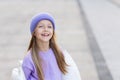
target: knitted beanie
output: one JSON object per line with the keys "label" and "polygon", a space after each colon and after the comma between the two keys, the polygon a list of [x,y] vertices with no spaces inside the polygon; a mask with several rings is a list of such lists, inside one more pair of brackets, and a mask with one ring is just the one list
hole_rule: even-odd
{"label": "knitted beanie", "polygon": [[48,20],[52,23],[53,27],[54,30],[55,28],[55,22],[53,17],[51,17],[53,16],[48,13],[41,13],[36,15],[32,18],[30,26],[31,35],[34,31],[34,30],[37,26],[38,22],[40,22],[42,20]]}

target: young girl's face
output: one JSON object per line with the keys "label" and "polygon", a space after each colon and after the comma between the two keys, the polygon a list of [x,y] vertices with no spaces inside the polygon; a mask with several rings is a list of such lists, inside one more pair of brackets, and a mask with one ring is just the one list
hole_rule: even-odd
{"label": "young girl's face", "polygon": [[34,35],[39,41],[46,42],[50,42],[48,41],[52,38],[53,34],[53,27],[52,23],[48,20],[42,20],[37,24],[37,28],[36,26]]}

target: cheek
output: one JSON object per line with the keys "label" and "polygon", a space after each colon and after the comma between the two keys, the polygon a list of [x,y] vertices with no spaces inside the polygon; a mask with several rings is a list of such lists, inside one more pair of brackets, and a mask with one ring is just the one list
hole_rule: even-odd
{"label": "cheek", "polygon": [[37,31],[36,29],[35,34],[36,37],[40,35],[41,32],[38,30]]}
{"label": "cheek", "polygon": [[50,32],[53,36],[53,30],[50,30]]}
{"label": "cheek", "polygon": [[52,30],[51,35],[51,39],[54,35],[54,32]]}
{"label": "cheek", "polygon": [[53,35],[53,31],[51,31],[51,38]]}

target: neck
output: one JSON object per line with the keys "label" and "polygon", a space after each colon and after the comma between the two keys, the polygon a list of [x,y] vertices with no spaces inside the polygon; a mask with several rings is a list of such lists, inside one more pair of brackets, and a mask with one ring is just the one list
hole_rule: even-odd
{"label": "neck", "polygon": [[41,51],[45,51],[49,50],[50,46],[49,48],[49,42],[44,42],[36,41],[38,45],[38,50]]}

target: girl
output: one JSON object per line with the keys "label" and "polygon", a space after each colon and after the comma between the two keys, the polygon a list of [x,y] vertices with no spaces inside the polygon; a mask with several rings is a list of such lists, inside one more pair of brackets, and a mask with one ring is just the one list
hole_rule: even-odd
{"label": "girl", "polygon": [[[32,37],[30,43],[29,47],[28,48],[28,52],[26,56],[25,56],[22,64],[22,68],[25,75],[26,80],[68,80],[66,79],[72,80],[73,76],[72,76],[74,73],[74,80],[80,80],[79,72],[78,71],[75,64],[74,63],[71,57],[64,51],[60,49],[56,43],[55,36],[55,23],[54,19],[50,14],[46,13],[40,13],[42,14],[37,14],[37,15],[33,17],[30,25],[30,29]],[[71,64],[72,62],[72,66]],[[73,67],[74,65],[74,69]]]}

